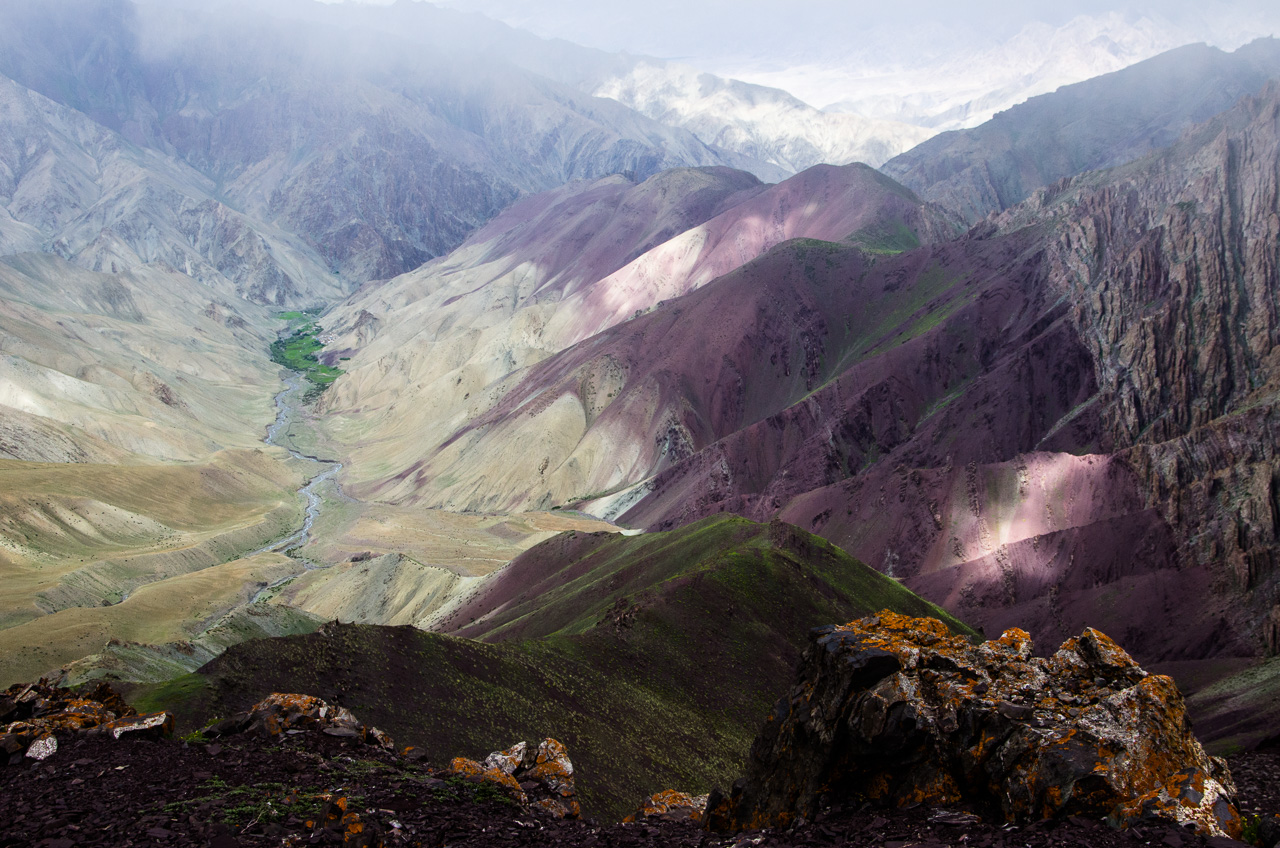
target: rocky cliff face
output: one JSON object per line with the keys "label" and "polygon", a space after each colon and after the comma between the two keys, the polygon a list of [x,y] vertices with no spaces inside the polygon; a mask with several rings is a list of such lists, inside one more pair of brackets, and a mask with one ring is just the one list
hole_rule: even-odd
{"label": "rocky cliff face", "polygon": [[1071,299],[1073,319],[1095,363],[1107,436],[1138,475],[1150,501],[1177,530],[1183,542],[1180,558],[1186,564],[1212,562],[1226,567],[1219,576],[1245,592],[1258,633],[1280,596],[1275,568],[1280,547],[1275,479],[1278,469],[1273,434],[1280,377],[1277,370],[1280,205],[1280,88],[1276,84],[1193,132],[1166,152],[1104,176],[1078,178],[1046,191],[1001,223],[1014,227],[1037,209],[1057,226],[1050,248],[1051,280]]}
{"label": "rocky cliff face", "polygon": [[930,261],[954,278],[952,294],[929,303],[927,331],[891,350],[875,348],[804,402],[723,438],[648,480],[626,518],[660,527],[722,509],[760,516],[776,514],[819,531],[977,623],[999,630],[1026,621],[1038,638],[1061,639],[1090,621],[1111,629],[1146,659],[1254,654],[1268,650],[1277,596],[1275,470],[1271,440],[1275,401],[1277,92],[1269,89],[1151,158],[1057,184],[925,260],[913,253],[866,280],[917,287]]}
{"label": "rocky cliff face", "polygon": [[86,116],[0,76],[0,207],[0,250],[8,254],[30,251],[49,251],[90,270],[116,273],[150,264],[176,270],[213,289],[268,304],[308,303],[341,295],[343,286],[304,242],[282,230],[229,206],[214,180],[168,155],[139,148]]}

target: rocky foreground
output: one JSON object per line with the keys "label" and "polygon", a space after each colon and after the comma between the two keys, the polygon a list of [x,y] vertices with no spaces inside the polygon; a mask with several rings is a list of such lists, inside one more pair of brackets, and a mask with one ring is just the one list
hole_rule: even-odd
{"label": "rocky foreground", "polygon": [[[444,768],[411,761],[351,739],[306,732],[265,744],[260,737],[242,736],[212,743],[92,738],[73,743],[48,760],[0,770],[0,785],[8,821],[0,835],[0,846],[165,846],[342,845],[517,846],[751,846],[982,846],[990,848],[1005,846],[1231,846],[1244,844],[1220,837],[1205,839],[1171,825],[1138,827],[1119,832],[1097,821],[1077,818],[1017,828],[926,805],[905,809],[884,809],[867,805],[831,808],[807,823],[784,829],[713,835],[690,821],[657,821],[625,824],[559,819],[541,811],[524,809],[484,784],[441,775]],[[1245,753],[1231,759],[1243,809],[1280,811],[1280,750]],[[365,827],[353,835],[332,816],[343,797]]]}
{"label": "rocky foreground", "polygon": [[415,748],[399,750],[387,733],[363,724],[350,711],[307,695],[272,695],[248,710],[176,740],[167,714],[139,716],[104,684],[79,695],[38,683],[0,693],[0,787],[6,822],[0,825],[0,846],[268,845],[419,846],[562,845],[593,846],[978,846],[1275,846],[1280,839],[1280,743],[1237,754],[1228,762],[1207,756],[1194,739],[1171,680],[1144,672],[1105,635],[1089,630],[1046,659],[1033,657],[1027,634],[1015,631],[976,647],[936,622],[883,612],[846,625],[814,630],[791,695],[781,700],[755,743],[745,776],[728,791],[695,798],[669,790],[641,803],[626,823],[604,824],[581,817],[570,754],[559,742],[519,743],[484,759],[431,763]]}

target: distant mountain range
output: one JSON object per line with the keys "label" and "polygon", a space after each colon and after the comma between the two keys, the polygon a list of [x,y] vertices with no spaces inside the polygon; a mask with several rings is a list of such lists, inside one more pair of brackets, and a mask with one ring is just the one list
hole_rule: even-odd
{"label": "distant mountain range", "polygon": [[[138,675],[189,669],[243,638],[314,631],[320,616],[439,627],[502,645],[387,637],[400,650],[436,650],[458,673],[440,690],[466,696],[473,662],[538,652],[585,687],[618,680],[564,646],[607,654],[632,606],[597,553],[611,549],[649,575],[632,585],[655,605],[631,636],[718,620],[772,658],[791,655],[797,637],[732,620],[750,594],[737,585],[715,617],[689,618],[667,602],[714,604],[706,576],[667,585],[663,545],[711,542],[705,574],[717,576],[744,543],[787,566],[777,583],[826,616],[870,609],[833,593],[861,560],[894,580],[872,584],[914,591],[988,633],[1020,625],[1044,645],[1097,625],[1145,662],[1174,662],[1202,681],[1280,651],[1280,459],[1273,448],[1280,391],[1280,43],[1265,38],[1231,53],[1195,44],[1027,101],[974,128],[946,132],[911,148],[920,129],[819,112],[784,92],[699,74],[678,64],[587,50],[425,4],[227,4],[0,0],[0,571],[11,601],[0,609],[0,672]],[[268,348],[288,321],[337,379],[313,404],[288,411]],[[265,676],[314,681],[315,668],[273,667],[273,648],[253,645],[213,671],[261,687]],[[335,458],[335,480],[303,508],[298,486],[315,470],[305,454]],[[351,634],[367,657],[387,634],[377,629]],[[569,696],[531,672],[550,705]],[[732,702],[745,712],[766,696],[755,689]],[[624,528],[640,537],[570,536]],[[298,644],[338,649],[324,632]],[[564,530],[501,572],[502,562]]]}
{"label": "distant mountain range", "polygon": [[[117,187],[100,163],[66,162],[77,151],[49,141],[39,155],[9,138],[7,169],[15,179],[49,180],[29,187],[45,207],[58,196],[69,196],[55,211],[30,208],[7,192],[12,247],[46,246],[93,268],[162,260],[198,275],[221,274],[259,302],[316,305],[365,280],[396,275],[446,251],[520,195],[547,189],[573,179],[623,172],[643,177],[670,166],[723,164],[727,159],[685,131],[663,126],[612,101],[602,100],[464,49],[424,52],[415,42],[371,31],[257,14],[134,5],[123,0],[75,0],[37,5],[14,0],[1,5],[0,72],[13,81],[7,96],[30,102],[24,121],[76,122],[25,132],[90,135],[99,156],[107,145],[125,149],[134,166],[166,172]],[[167,239],[138,218],[179,228]],[[46,97],[76,114],[44,106]]]}
{"label": "distant mountain range", "polygon": [[[925,146],[969,143],[970,154],[913,152],[921,167],[991,175],[1022,154],[1045,168],[1010,166],[1017,190],[984,208],[960,207],[971,218],[1026,200],[962,236],[949,213],[865,168],[815,168],[769,189],[718,185],[705,211],[734,199],[730,207],[624,263],[640,243],[615,227],[648,233],[660,219],[577,215],[549,212],[560,204],[589,208],[569,193],[524,202],[449,257],[357,295],[328,317],[334,355],[350,356],[349,372],[322,403],[324,431],[353,461],[349,481],[361,496],[464,511],[573,507],[657,530],[722,512],[786,520],[815,530],[977,623],[996,629],[1018,623],[1050,643],[1093,621],[1149,661],[1252,654],[1270,637],[1273,536],[1262,483],[1201,490],[1183,468],[1242,481],[1271,473],[1270,452],[1210,449],[1268,421],[1273,284],[1264,222],[1274,213],[1274,86],[1202,126],[1193,121],[1263,86],[1275,43],[1262,42],[1234,54],[1194,47],[1036,100],[976,130],[941,137]],[[608,189],[628,197],[686,196],[714,175],[696,171]],[[629,247],[561,276],[594,240]],[[1115,594],[1162,598],[1160,605],[1118,603]],[[1221,582],[1232,574],[1252,587],[1241,596]],[[568,230],[531,224],[544,209]],[[1191,128],[1168,152],[1137,158]],[[1076,177],[1090,165],[1131,163]],[[1250,280],[1242,292],[1224,283],[1230,276]]]}
{"label": "distant mountain range", "polygon": [[1182,132],[1232,106],[1242,95],[1258,93],[1267,81],[1280,75],[1280,40],[1261,39],[1230,53],[1199,44],[1182,47],[1116,72],[1060,89],[1052,95],[1042,95],[1012,108],[979,127],[941,134],[884,164],[884,171],[930,200],[938,201],[972,221],[1020,202],[1037,189],[1082,171],[1115,166],[1171,144]]}

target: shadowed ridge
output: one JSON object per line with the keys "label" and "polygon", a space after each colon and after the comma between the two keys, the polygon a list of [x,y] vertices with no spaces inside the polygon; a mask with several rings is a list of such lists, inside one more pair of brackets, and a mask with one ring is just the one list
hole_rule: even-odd
{"label": "shadowed ridge", "polygon": [[[478,618],[457,632],[483,632],[484,643],[412,629],[332,624],[309,636],[254,641],[238,645],[202,669],[187,687],[203,692],[179,716],[237,713],[270,691],[304,692],[341,705],[440,762],[459,754],[476,757],[518,738],[552,735],[572,750],[585,813],[618,817],[659,785],[710,787],[739,774],[760,717],[788,683],[808,629],[829,620],[847,620],[887,605],[913,615],[941,615],[940,611],[818,538],[784,524],[763,525],[727,516],[668,533],[633,537],[563,534],[533,549],[493,579],[493,589],[470,600],[454,619]],[[518,597],[533,585],[543,597]],[[955,619],[947,619],[958,632],[969,632]]]}

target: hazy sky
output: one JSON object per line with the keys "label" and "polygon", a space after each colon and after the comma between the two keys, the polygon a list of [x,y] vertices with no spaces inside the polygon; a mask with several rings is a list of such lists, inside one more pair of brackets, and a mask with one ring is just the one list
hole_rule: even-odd
{"label": "hazy sky", "polygon": [[[974,83],[997,88],[1036,72],[1044,77],[1043,90],[1112,70],[1183,44],[1203,41],[1229,50],[1262,35],[1280,34],[1280,0],[1062,0],[1055,2],[1000,0],[904,0],[894,3],[865,0],[435,0],[435,5],[482,13],[545,37],[559,37],[588,47],[678,60],[716,74],[783,88],[820,107],[840,99],[847,90],[875,88],[875,78],[887,74],[899,80],[881,87],[886,91],[917,88],[942,76],[985,74],[991,79]],[[392,0],[344,0],[384,4]]]}
{"label": "hazy sky", "polygon": [[1109,13],[1160,16],[1187,32],[1202,31],[1204,41],[1229,40],[1233,31],[1271,30],[1280,20],[1280,4],[1272,0],[1233,0],[1229,3],[1198,0],[1063,0],[1059,2],[1018,2],[1011,0],[914,0],[892,3],[863,0],[438,0],[437,5],[481,12],[545,36],[560,37],[603,49],[681,58],[759,52],[771,43],[792,53],[808,41],[827,43],[835,39],[882,41],[888,32],[899,45],[920,33],[924,42],[936,42],[939,33],[948,33],[953,40],[1007,38],[1035,20],[1058,26],[1077,16]]}

